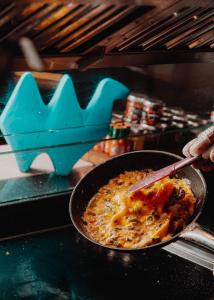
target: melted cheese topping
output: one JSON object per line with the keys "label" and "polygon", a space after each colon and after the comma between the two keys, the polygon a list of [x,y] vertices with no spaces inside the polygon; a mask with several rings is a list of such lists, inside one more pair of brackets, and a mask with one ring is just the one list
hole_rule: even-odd
{"label": "melted cheese topping", "polygon": [[98,192],[90,201],[83,216],[83,220],[86,229],[91,238],[104,245],[125,248],[140,248],[166,240],[170,239],[175,233],[181,230],[193,213],[195,207],[196,199],[193,194],[190,187],[184,179],[170,178],[165,178],[157,182],[150,187],[142,189],[132,194],[126,193],[129,187],[145,177],[149,171],[130,171],[120,175],[109,181],[109,183],[101,188]]}

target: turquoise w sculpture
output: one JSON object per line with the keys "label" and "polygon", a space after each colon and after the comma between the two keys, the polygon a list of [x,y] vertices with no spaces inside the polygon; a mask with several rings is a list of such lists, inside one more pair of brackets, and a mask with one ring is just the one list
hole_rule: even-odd
{"label": "turquoise w sculpture", "polygon": [[[89,103],[85,109],[80,108],[72,80],[68,75],[64,75],[60,81],[50,102],[46,106],[42,99],[36,82],[32,75],[29,71],[21,77],[14,90],[0,118],[0,128],[5,137],[7,142],[15,152],[16,160],[20,170],[23,172],[28,172],[35,157],[42,153],[47,153],[51,160],[55,169],[55,173],[59,175],[65,175],[69,174],[73,166],[97,141],[101,139],[107,134],[109,123],[111,119],[113,102],[118,99],[125,99],[129,92],[128,88],[119,82],[109,78],[104,79],[100,81]],[[84,141],[94,141],[85,144]],[[65,144],[73,144],[68,146]]]}

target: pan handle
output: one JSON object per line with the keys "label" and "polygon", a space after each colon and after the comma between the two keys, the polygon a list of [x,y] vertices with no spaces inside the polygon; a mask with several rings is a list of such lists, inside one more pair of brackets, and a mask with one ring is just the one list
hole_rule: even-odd
{"label": "pan handle", "polygon": [[189,226],[186,229],[180,236],[181,238],[191,242],[208,249],[214,251],[214,234],[206,230],[198,224],[196,223],[194,223]]}

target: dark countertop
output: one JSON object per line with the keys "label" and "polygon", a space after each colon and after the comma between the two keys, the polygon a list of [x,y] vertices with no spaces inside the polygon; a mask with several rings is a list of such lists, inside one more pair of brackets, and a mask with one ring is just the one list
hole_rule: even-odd
{"label": "dark countertop", "polygon": [[69,227],[12,240],[4,241],[0,246],[0,300],[27,299],[36,299],[40,300],[47,299],[97,300],[132,299],[180,299],[194,299],[209,300],[214,299],[214,281],[212,273],[208,270],[183,259],[167,253],[163,250],[156,250],[150,253],[137,253],[133,254],[114,252],[97,247],[82,239],[72,226]]}
{"label": "dark countertop", "polygon": [[[72,225],[45,232],[1,241],[0,246],[0,300],[14,300],[18,299],[31,300],[107,300],[134,299],[185,300],[214,300],[214,278],[211,271],[160,249],[156,249],[151,252],[143,252],[131,254],[109,251],[96,246],[85,240],[77,233]],[[1,222],[0,237],[5,237],[6,233],[10,235],[15,233],[19,234],[31,230],[41,230],[47,222],[56,226],[69,223],[68,208],[68,199],[43,199],[43,206],[37,201],[20,206],[13,206],[13,213],[11,214],[12,207],[1,208],[0,218]],[[213,173],[206,175],[209,194],[202,214],[199,221],[203,225],[209,229],[214,230],[214,198]],[[38,227],[33,227],[34,222]],[[3,224],[8,224],[6,228]]]}

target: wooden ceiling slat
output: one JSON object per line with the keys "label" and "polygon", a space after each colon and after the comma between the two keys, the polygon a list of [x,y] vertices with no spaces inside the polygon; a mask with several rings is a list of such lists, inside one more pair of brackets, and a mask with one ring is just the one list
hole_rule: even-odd
{"label": "wooden ceiling slat", "polygon": [[[90,20],[92,14],[93,16],[95,10],[97,9],[97,7],[92,7],[90,5],[86,5],[86,6],[81,7],[81,9],[77,11],[77,12],[73,14],[72,18],[68,24],[67,22],[65,27],[49,37],[48,42],[47,44],[47,41],[44,41],[43,46],[39,45],[39,50],[43,50],[46,48],[51,46],[62,39],[65,38],[72,32],[82,25]],[[85,10],[86,12],[83,17],[82,15],[84,12]],[[90,7],[91,7],[91,9],[92,10],[88,10]],[[75,21],[72,22],[73,18]]]}
{"label": "wooden ceiling slat", "polygon": [[[132,40],[137,39],[145,29],[154,26],[159,23],[161,19],[165,19],[172,15],[175,12],[179,10],[185,6],[186,0],[170,0],[166,1],[161,1],[156,7],[152,7],[152,2],[148,3],[150,10],[145,13],[140,17],[139,17],[114,33],[107,37],[102,40],[97,44],[84,51],[84,54],[89,53],[99,46],[104,48],[105,46],[106,52],[109,52],[116,48],[120,46],[125,46],[126,42],[129,49],[128,42],[132,42]],[[137,40],[136,44],[139,44],[139,41]]]}
{"label": "wooden ceiling slat", "polygon": [[90,29],[90,24],[93,23],[96,18],[104,13],[110,9],[111,11],[112,7],[113,6],[109,5],[103,4],[90,11],[87,15],[83,16],[78,20],[71,24],[70,28],[67,29],[68,33],[69,34],[65,34],[63,38],[56,46],[57,48],[61,48],[62,47],[70,41],[75,33],[78,32],[84,31],[84,28],[89,27]]}
{"label": "wooden ceiling slat", "polygon": [[64,47],[66,44],[70,44],[73,42],[77,41],[78,38],[80,38],[86,34],[89,30],[93,28],[101,22],[106,18],[110,16],[119,9],[117,8],[119,7],[111,6],[107,9],[108,8],[103,9],[103,13],[97,17],[96,16],[91,19],[91,22],[87,23],[86,26],[81,27],[80,29],[76,31],[67,38],[55,46],[59,49],[64,48]]}
{"label": "wooden ceiling slat", "polygon": [[[59,56],[71,56],[72,59],[68,68],[83,64],[83,68],[97,65],[104,66],[109,62],[111,64],[116,61],[115,56],[108,56],[115,53],[123,59],[122,65],[130,59],[124,53],[142,53],[152,50],[158,54],[161,48],[165,51],[184,49],[190,50],[192,48],[212,51],[214,25],[212,11],[214,11],[214,2],[209,0],[130,0],[96,0],[92,1],[82,0],[46,0],[42,1],[32,0],[2,0],[0,7],[0,41],[3,42],[11,39],[18,42],[19,38],[23,36],[29,37],[34,43],[40,54]],[[62,60],[51,61],[50,68],[58,68]],[[72,56],[78,52],[80,61]],[[141,55],[137,55],[136,63]]]}
{"label": "wooden ceiling slat", "polygon": [[210,23],[213,23],[214,17],[214,9],[213,11],[206,15],[205,17],[201,18],[200,17],[196,20],[197,22],[192,27],[188,28],[184,28],[184,29],[183,33],[180,34],[175,37],[167,42],[165,45],[165,46],[167,49],[171,49],[177,46],[183,44],[186,39],[186,38],[191,36],[193,41],[194,37],[194,36],[197,32],[200,29],[210,25]]}
{"label": "wooden ceiling slat", "polygon": [[174,44],[170,44],[167,48],[168,49],[172,49],[177,47],[181,45],[187,44],[188,46],[188,42],[189,42],[194,39],[195,39],[205,33],[214,29],[214,23],[212,22],[211,24],[211,22],[206,24],[202,27],[200,26],[196,28],[192,29],[187,32],[186,33],[186,37],[183,37],[179,39],[181,40],[177,40]]}
{"label": "wooden ceiling slat", "polygon": [[[208,22],[210,22],[206,19],[210,17],[208,16],[204,17],[203,15],[206,10],[202,9],[199,10],[199,11],[194,14],[192,14],[186,18],[185,18],[180,22],[176,24],[171,24],[165,31],[161,32],[159,36],[155,36],[151,39],[143,42],[141,45],[144,49],[151,49],[151,48],[156,46],[157,45],[166,45],[166,47],[171,44],[171,40],[179,39],[180,35],[181,37],[187,33],[185,32],[192,32],[191,28],[199,28],[203,26],[203,21]],[[213,14],[211,12],[210,16]]]}
{"label": "wooden ceiling slat", "polygon": [[202,47],[203,45],[208,43],[214,39],[214,32],[212,31],[208,31],[210,32],[207,32],[201,35],[201,36],[194,40],[189,43],[188,44],[189,49],[198,48],[198,47]]}
{"label": "wooden ceiling slat", "polygon": [[173,18],[169,23],[167,27],[162,30],[161,30],[155,34],[153,34],[148,38],[144,38],[141,43],[141,46],[144,48],[155,45],[159,44],[166,39],[170,39],[172,35],[173,37],[176,35],[181,33],[187,28],[194,26],[194,22],[196,22],[196,16],[200,16],[205,10],[200,8],[196,8],[198,9],[191,10],[190,14],[188,9],[186,14],[178,14],[179,18],[176,17],[173,21]]}
{"label": "wooden ceiling slat", "polygon": [[136,8],[132,6],[131,7],[129,6],[121,12],[108,20],[102,24],[98,26],[99,27],[91,31],[85,35],[77,40],[77,41],[63,49],[62,52],[66,52],[70,51],[76,47],[84,43],[94,37],[94,35],[98,34],[104,30],[111,26],[116,22],[123,18],[135,10]]}
{"label": "wooden ceiling slat", "polygon": [[99,46],[103,46],[106,48],[106,52],[109,52],[119,45],[119,44],[124,42],[133,37],[141,31],[144,30],[145,26],[147,26],[151,25],[161,18],[166,17],[171,14],[175,11],[174,5],[179,1],[179,3],[181,3],[186,0],[169,0],[167,1],[160,1],[160,2],[157,6],[151,7],[155,4],[151,2],[150,3],[146,3],[143,5],[148,5],[152,8],[148,12],[144,14],[135,21],[134,21],[117,31],[110,36],[106,38],[101,41],[97,45],[93,47],[93,46],[85,52],[83,53],[86,53],[92,51],[95,47]]}
{"label": "wooden ceiling slat", "polygon": [[59,9],[55,11],[47,18],[46,18],[41,22],[35,26],[34,26],[33,30],[36,31],[40,32],[54,23],[58,20],[62,18],[73,10],[73,7],[65,6],[61,6],[63,7],[59,7]]}
{"label": "wooden ceiling slat", "polygon": [[24,18],[29,16],[30,15],[31,15],[37,11],[42,7],[44,7],[44,3],[40,2],[33,2],[29,4],[23,8],[20,14],[21,17]]}
{"label": "wooden ceiling slat", "polygon": [[44,31],[37,33],[35,37],[33,38],[35,43],[36,43],[39,50],[42,50],[48,47],[47,42],[48,40],[49,45],[51,44],[50,41],[50,39],[54,37],[60,31],[63,26],[69,22],[72,22],[72,19],[79,15],[80,14],[85,10],[85,7],[78,5],[74,5],[72,8],[72,9],[69,14],[61,19],[61,18],[58,20],[51,26],[45,29]]}
{"label": "wooden ceiling slat", "polygon": [[22,22],[23,23],[27,18],[31,16],[38,11],[43,7],[44,7],[44,4],[38,3],[34,3],[26,6],[21,5],[17,6],[13,5],[11,9],[0,19],[0,35],[2,40],[6,39],[11,31],[17,30],[17,26],[18,28]]}
{"label": "wooden ceiling slat", "polygon": [[0,39],[0,41],[2,41],[8,38],[14,37],[17,38],[21,36],[32,29],[41,19],[45,17],[59,5],[57,4],[52,4],[45,7],[46,6],[39,4],[41,5],[36,6],[32,6],[32,9],[27,8],[27,10],[20,14],[20,19],[16,25],[17,26],[13,26],[11,30]]}
{"label": "wooden ceiling slat", "polygon": [[2,17],[7,14],[9,13],[9,11],[14,9],[15,7],[15,3],[10,3],[4,7],[0,12],[0,17]]}
{"label": "wooden ceiling slat", "polygon": [[161,18],[156,22],[153,24],[149,26],[145,26],[145,24],[143,29],[138,31],[138,33],[133,37],[132,37],[125,42],[117,46],[118,51],[124,51],[129,49],[136,45],[137,46],[144,41],[146,41],[155,37],[159,34],[164,31],[167,31],[170,26],[176,26],[177,23],[185,18],[190,15],[194,15],[194,13],[199,9],[197,8],[192,9],[188,8],[186,8],[180,12],[175,11],[175,8],[173,12],[173,13],[167,16],[168,17]]}
{"label": "wooden ceiling slat", "polygon": [[[1,16],[0,23],[0,27],[1,27],[2,27],[13,19],[17,14],[17,10],[14,8],[12,9],[6,14],[2,17]],[[0,31],[0,36],[1,34],[1,33]],[[1,29],[1,28],[0,29],[1,32]]]}

